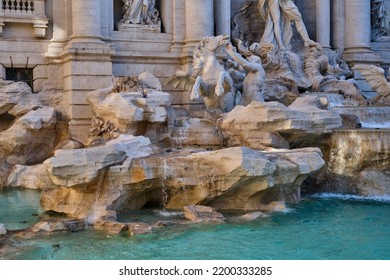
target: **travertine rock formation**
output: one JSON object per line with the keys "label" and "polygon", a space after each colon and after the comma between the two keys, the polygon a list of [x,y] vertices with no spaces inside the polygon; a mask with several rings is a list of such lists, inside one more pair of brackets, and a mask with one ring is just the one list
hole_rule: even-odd
{"label": "travertine rock formation", "polygon": [[[220,209],[235,209],[256,210],[269,209],[269,204],[275,201],[299,201],[299,188],[303,180],[320,169],[324,164],[319,149],[285,150],[265,153],[247,148],[238,147],[209,152],[203,152],[153,157],[139,158],[135,156],[129,158],[121,164],[109,167],[86,178],[84,169],[78,167],[69,172],[62,168],[62,178],[58,181],[59,173],[53,176],[53,172],[60,169],[49,168],[49,172],[56,183],[58,187],[43,191],[41,202],[44,209],[65,213],[73,217],[84,218],[93,223],[112,210],[131,209],[139,209],[146,205],[155,205],[173,209],[180,209],[186,205],[199,204],[207,205]],[[68,160],[64,165],[71,165]],[[83,180],[73,180],[76,178],[83,178]],[[51,159],[44,163],[48,165]],[[100,153],[105,152],[102,148]]]}
{"label": "travertine rock formation", "polygon": [[186,218],[194,222],[201,223],[219,223],[223,222],[225,218],[224,217],[221,213],[217,212],[214,208],[206,206],[200,205],[192,205],[188,206],[184,206],[184,214]]}
{"label": "travertine rock formation", "polygon": [[228,146],[237,146],[244,145],[256,149],[263,149],[266,147],[280,148],[317,146],[318,139],[330,134],[334,129],[342,127],[342,119],[338,114],[331,111],[320,109],[321,105],[321,101],[315,96],[305,96],[297,99],[294,103],[287,107],[280,103],[276,102],[253,102],[246,107],[238,106],[231,112],[226,115],[219,124],[222,133]]}
{"label": "travertine rock formation", "polygon": [[56,118],[54,109],[50,107],[45,107],[30,111],[16,120],[11,127],[4,131],[0,132],[0,158],[11,164],[30,164],[39,163],[46,159],[49,156],[56,144],[56,129],[55,131]]}
{"label": "travertine rock formation", "polygon": [[149,139],[141,136],[137,137],[129,135],[122,135],[116,139],[109,141],[106,145],[98,147],[94,147],[86,149],[66,150],[57,150],[54,156],[45,161],[44,164],[50,175],[51,179],[55,185],[65,187],[76,187],[80,185],[87,185],[96,181],[105,170],[111,166],[123,163],[127,158],[142,157],[149,156],[152,152]]}
{"label": "travertine rock formation", "polygon": [[[105,123],[110,122],[120,133],[124,133],[136,135],[144,135],[154,140],[163,137],[163,133],[158,133],[166,129],[167,115],[167,107],[171,105],[170,94],[155,90],[157,89],[161,90],[161,86],[156,78],[147,73],[141,73],[138,78],[138,83],[137,87],[142,89],[142,92],[136,91],[130,92],[126,91],[118,92],[112,92],[113,87],[97,90],[89,93],[87,98],[96,117],[97,117]],[[118,87],[123,90],[129,88],[126,86]]]}

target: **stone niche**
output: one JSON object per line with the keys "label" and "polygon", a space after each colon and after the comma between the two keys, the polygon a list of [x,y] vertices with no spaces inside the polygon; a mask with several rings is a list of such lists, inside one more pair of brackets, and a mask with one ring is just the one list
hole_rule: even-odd
{"label": "stone niche", "polygon": [[371,40],[375,42],[379,42],[390,41],[390,1],[384,0],[371,0]]}
{"label": "stone niche", "polygon": [[137,0],[131,1],[123,0],[121,1],[114,1],[114,22],[116,30],[123,32],[134,33],[140,32],[145,33],[151,32],[152,33],[161,33],[162,27],[161,23],[160,10],[160,0]]}

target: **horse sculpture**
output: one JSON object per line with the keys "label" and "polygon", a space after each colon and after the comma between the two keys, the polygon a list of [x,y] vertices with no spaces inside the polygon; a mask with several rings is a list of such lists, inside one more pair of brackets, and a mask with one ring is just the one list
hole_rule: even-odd
{"label": "horse sculpture", "polygon": [[223,112],[231,111],[238,102],[239,104],[240,94],[236,92],[231,77],[218,60],[217,53],[227,46],[230,42],[230,37],[226,35],[219,35],[221,36],[209,37],[205,37],[199,42],[194,51],[193,58],[193,74],[182,70],[177,70],[176,73],[167,80],[166,85],[170,84],[176,88],[180,87],[184,90],[190,90],[190,99],[193,101],[202,97],[204,103],[207,109],[222,109]]}

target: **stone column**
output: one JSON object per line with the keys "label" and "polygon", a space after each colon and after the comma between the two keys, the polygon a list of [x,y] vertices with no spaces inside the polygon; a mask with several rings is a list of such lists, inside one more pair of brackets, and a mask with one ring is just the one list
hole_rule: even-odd
{"label": "stone column", "polygon": [[91,41],[96,41],[101,39],[101,31],[100,33],[101,25],[100,0],[72,0],[72,26],[73,32],[72,37],[71,35],[72,40]]}
{"label": "stone column", "polygon": [[334,49],[339,53],[343,53],[345,46],[345,35],[346,29],[345,6],[345,0],[334,0],[332,4],[332,25],[331,29],[332,31],[331,44]]}
{"label": "stone column", "polygon": [[316,0],[316,18],[317,22],[316,27],[316,41],[322,45],[324,49],[330,49],[330,0]]}
{"label": "stone column", "polygon": [[215,11],[214,16],[215,14],[216,28],[216,35],[221,35],[225,34],[227,35],[231,35],[231,0],[215,0]]}
{"label": "stone column", "polygon": [[101,29],[100,31],[101,35],[104,39],[108,39],[110,35],[110,28],[113,15],[113,1],[100,0],[100,6],[101,20],[100,18],[101,24]]}
{"label": "stone column", "polygon": [[173,0],[161,0],[160,3],[160,16],[164,25],[165,33],[171,34],[173,31],[173,14],[172,16],[173,10]]}
{"label": "stone column", "polygon": [[182,0],[172,0],[173,2],[173,28],[172,26],[173,38],[172,45],[170,49],[171,53],[172,52],[180,53],[185,43],[185,38],[186,34],[185,25],[186,21],[185,20],[185,2]]}
{"label": "stone column", "polygon": [[203,37],[210,36],[214,35],[214,0],[185,0],[185,8],[186,30],[186,44],[190,48],[198,43]]}
{"label": "stone column", "polygon": [[53,36],[50,43],[47,55],[49,57],[53,57],[57,56],[62,52],[67,35],[66,30],[66,5],[65,0],[58,0],[53,2],[53,23],[54,21],[53,28]]}
{"label": "stone column", "polygon": [[112,66],[111,57],[114,53],[110,46],[102,41],[101,30],[105,30],[107,27],[101,24],[101,0],[72,0],[72,34],[68,43],[65,47],[61,58],[63,63],[64,91],[68,96],[69,106],[69,116],[70,120],[69,127],[70,136],[79,141],[85,143],[88,136],[88,132],[91,122],[92,112],[89,104],[86,99],[87,93],[96,89],[108,87],[112,84]]}
{"label": "stone column", "polygon": [[364,63],[377,63],[381,60],[372,52],[370,45],[371,37],[370,0],[345,0],[346,22],[346,44],[344,54],[344,59],[351,64]]}

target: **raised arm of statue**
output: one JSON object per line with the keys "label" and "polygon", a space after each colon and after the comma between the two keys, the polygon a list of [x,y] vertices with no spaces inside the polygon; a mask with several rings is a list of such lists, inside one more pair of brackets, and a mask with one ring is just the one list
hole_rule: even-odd
{"label": "raised arm of statue", "polygon": [[263,68],[261,59],[257,56],[253,55],[245,59],[241,54],[237,53],[234,47],[230,44],[226,46],[226,51],[233,59],[238,64],[244,68],[247,73],[244,79],[243,86],[243,91],[242,96],[241,105],[247,105],[253,101],[264,101],[262,93],[262,88],[264,84],[265,78],[265,72]]}

